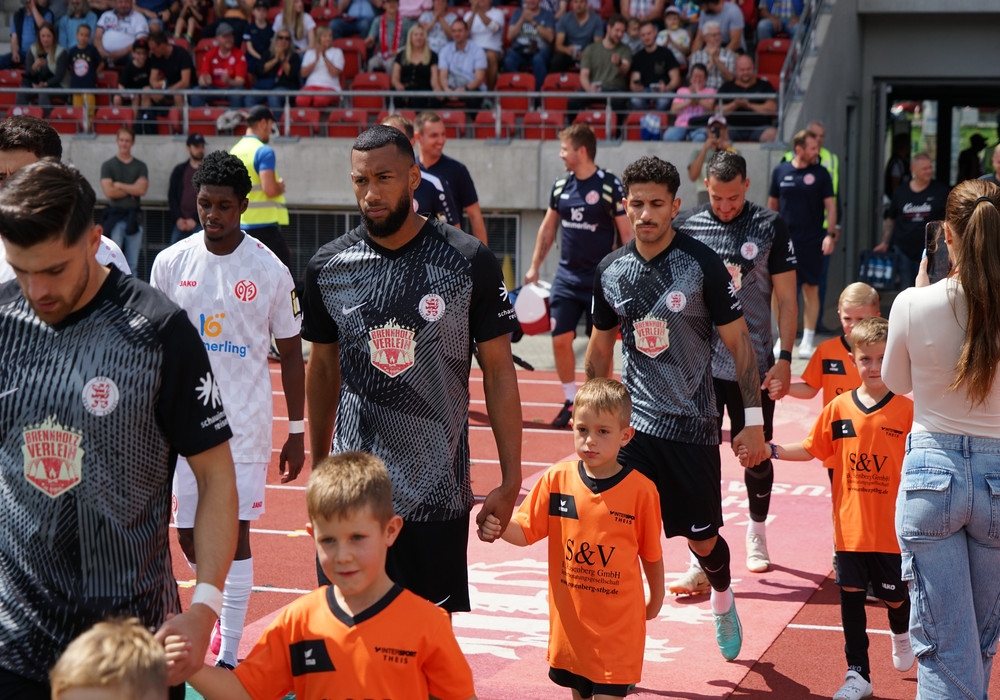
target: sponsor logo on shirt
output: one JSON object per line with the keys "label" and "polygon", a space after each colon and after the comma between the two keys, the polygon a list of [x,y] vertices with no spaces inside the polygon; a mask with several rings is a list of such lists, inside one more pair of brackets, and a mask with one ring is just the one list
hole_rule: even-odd
{"label": "sponsor logo on shirt", "polygon": [[731,283],[735,291],[739,291],[742,286],[742,270],[739,264],[733,263],[725,259],[724,263],[731,277]]}
{"label": "sponsor logo on shirt", "polygon": [[435,322],[441,319],[445,313],[446,305],[444,299],[440,296],[436,294],[427,294],[422,297],[418,305],[418,312],[423,319],[429,322]]}
{"label": "sponsor logo on shirt", "polygon": [[572,519],[578,519],[577,509],[575,503],[575,498],[571,495],[567,495],[554,492],[550,493],[549,512],[549,516],[562,517]]}
{"label": "sponsor logo on shirt", "polygon": [[179,287],[190,287],[192,288],[197,286],[197,280],[181,280],[179,283]]}
{"label": "sponsor logo on shirt", "polygon": [[250,280],[240,280],[234,287],[234,294],[240,301],[247,302],[251,302],[256,298],[258,291],[257,286]]}
{"label": "sponsor logo on shirt", "polygon": [[595,232],[598,227],[596,223],[587,223],[583,221],[585,208],[583,207],[570,207],[570,220],[562,218],[562,227],[565,229],[575,229]]}
{"label": "sponsor logo on shirt", "polygon": [[669,330],[665,321],[652,317],[647,317],[635,323],[633,331],[637,350],[650,357],[655,358],[669,347]]}
{"label": "sponsor logo on shirt", "polygon": [[823,374],[838,375],[846,375],[846,367],[842,361],[834,359],[822,360],[822,368]]}
{"label": "sponsor logo on shirt", "polygon": [[[225,312],[211,315],[200,314],[200,333],[203,338],[217,338],[223,331],[223,321],[225,317]],[[213,353],[237,355],[241,358],[245,358],[249,349],[249,345],[238,345],[227,339],[222,342],[211,342],[203,339],[203,344],[208,352]]]}
{"label": "sponsor logo on shirt", "polygon": [[369,347],[372,365],[391,377],[395,377],[412,367],[415,361],[415,335],[414,331],[401,326],[393,320],[382,327],[369,330]]}
{"label": "sponsor logo on shirt", "polygon": [[252,505],[252,509],[256,510],[257,509],[263,508],[264,503],[261,499],[260,501],[254,501]]}
{"label": "sponsor logo on shirt", "polygon": [[295,290],[293,289],[290,293],[292,310],[293,316],[297,318],[301,316],[301,310],[300,303]]}
{"label": "sponsor logo on shirt", "polygon": [[888,460],[888,456],[881,456],[871,453],[860,452],[858,453],[849,453],[848,457],[851,464],[851,469],[855,471],[859,471],[880,473],[882,468],[885,466]]}
{"label": "sponsor logo on shirt", "polygon": [[900,430],[882,426],[881,430],[893,438],[899,438],[906,434],[907,431]]}
{"label": "sponsor logo on shirt", "polygon": [[84,453],[80,446],[82,433],[59,424],[54,414],[37,425],[26,427],[22,433],[24,443],[22,447],[25,477],[28,482],[51,498],[56,498],[79,484],[82,479],[82,460]]}
{"label": "sponsor logo on shirt", "polygon": [[849,418],[844,420],[837,420],[832,422],[832,439],[836,440],[842,438],[857,437],[852,421]]}
{"label": "sponsor logo on shirt", "polygon": [[396,664],[409,664],[412,660],[416,658],[417,652],[414,650],[408,650],[375,646],[375,650],[376,654],[381,654],[383,661]]}
{"label": "sponsor logo on shirt", "polygon": [[618,511],[610,510],[609,513],[614,518],[616,522],[629,525],[634,525],[636,517],[635,515],[623,513]]}
{"label": "sponsor logo on shirt", "polygon": [[293,677],[312,673],[331,672],[336,670],[327,650],[325,640],[320,639],[316,640],[305,640],[289,644],[289,651],[291,670]]}
{"label": "sponsor logo on shirt", "polygon": [[83,404],[86,410],[93,415],[100,417],[110,414],[116,407],[120,396],[118,387],[110,378],[101,376],[93,378],[86,383],[83,389],[82,396]]}
{"label": "sponsor logo on shirt", "polygon": [[211,372],[207,372],[205,376],[200,379],[198,390],[198,399],[202,401],[202,405],[208,407],[210,402],[213,409],[218,408],[221,404],[221,396],[219,387]]}

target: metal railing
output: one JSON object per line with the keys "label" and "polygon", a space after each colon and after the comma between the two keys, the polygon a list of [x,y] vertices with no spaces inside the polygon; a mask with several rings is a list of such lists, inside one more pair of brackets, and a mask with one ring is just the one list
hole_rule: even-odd
{"label": "metal railing", "polygon": [[802,86],[800,82],[803,62],[813,49],[818,16],[824,10],[825,0],[805,0],[803,10],[799,22],[800,30],[794,34],[782,68],[779,74],[778,99],[778,124],[779,134],[784,135],[785,119],[787,112],[787,106],[790,101],[801,97]]}

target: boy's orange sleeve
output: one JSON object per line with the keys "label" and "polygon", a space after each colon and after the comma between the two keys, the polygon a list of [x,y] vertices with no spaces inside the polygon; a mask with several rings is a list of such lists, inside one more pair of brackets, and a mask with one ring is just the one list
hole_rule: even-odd
{"label": "boy's orange sleeve", "polygon": [[548,536],[549,522],[549,505],[551,497],[551,471],[555,467],[550,467],[530,490],[528,494],[512,517],[522,528],[528,544],[536,542]]}
{"label": "boy's orange sleeve", "polygon": [[443,700],[467,700],[475,695],[472,671],[455,637],[448,614],[441,609],[441,615],[434,630],[430,630],[425,638],[431,641],[432,646],[426,650],[424,657],[423,670],[431,696]]}
{"label": "boy's orange sleeve", "polygon": [[823,377],[822,368],[822,358],[820,352],[814,352],[801,375],[801,380],[814,389],[818,389],[822,388]]}
{"label": "boy's orange sleeve", "polygon": [[833,456],[835,452],[832,437],[832,417],[831,404],[827,404],[822,410],[806,439],[802,443],[803,447],[816,459],[825,460]]}

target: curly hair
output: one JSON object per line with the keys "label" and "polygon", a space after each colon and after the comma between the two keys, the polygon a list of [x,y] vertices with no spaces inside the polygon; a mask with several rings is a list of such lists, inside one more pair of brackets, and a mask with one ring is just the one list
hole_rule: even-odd
{"label": "curly hair", "polygon": [[231,187],[239,199],[246,199],[252,188],[251,180],[245,165],[239,158],[223,150],[219,150],[207,154],[193,176],[192,181],[197,191],[204,185],[215,186]]}
{"label": "curly hair", "polygon": [[665,185],[672,196],[676,197],[680,184],[679,173],[674,165],[655,156],[644,156],[628,165],[623,172],[621,180],[627,194],[633,184],[649,183]]}

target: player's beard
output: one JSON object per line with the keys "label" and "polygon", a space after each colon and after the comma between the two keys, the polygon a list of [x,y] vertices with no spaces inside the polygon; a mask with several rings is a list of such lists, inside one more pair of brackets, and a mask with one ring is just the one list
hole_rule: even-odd
{"label": "player's beard", "polygon": [[389,211],[387,216],[382,222],[377,222],[368,217],[362,209],[361,218],[371,238],[385,238],[397,233],[405,222],[412,210],[412,201],[410,195],[404,194]]}

